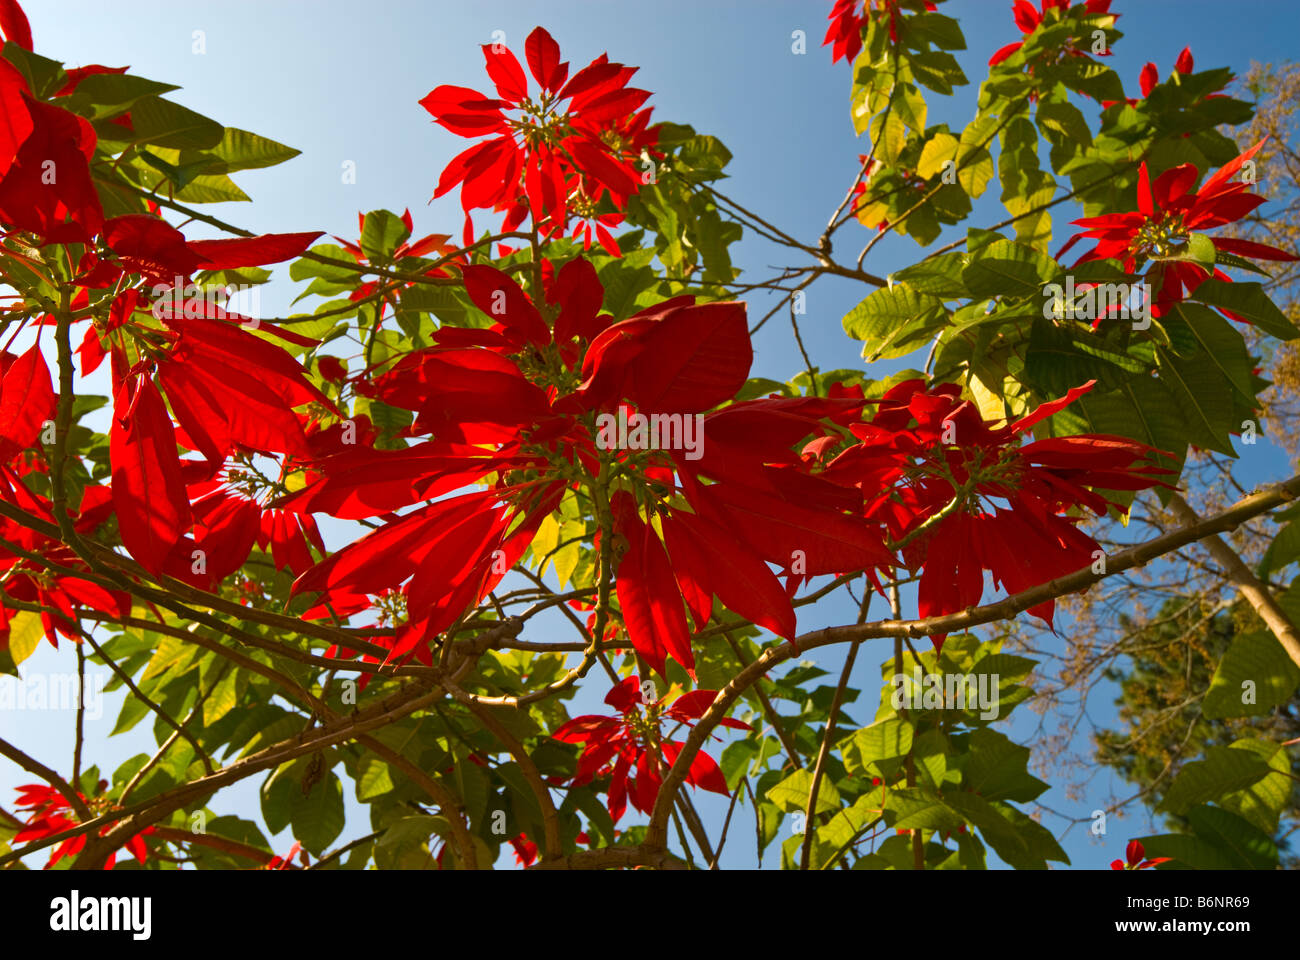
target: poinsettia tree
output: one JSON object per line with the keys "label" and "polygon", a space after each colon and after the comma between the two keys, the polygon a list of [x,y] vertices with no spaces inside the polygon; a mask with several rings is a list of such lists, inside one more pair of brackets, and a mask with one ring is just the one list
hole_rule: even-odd
{"label": "poinsettia tree", "polygon": [[[759,853],[780,836],[782,866],[929,869],[1068,864],[1058,840],[1028,813],[1047,785],[1028,772],[1029,751],[993,726],[1031,696],[1036,661],[1004,646],[999,627],[1022,615],[1054,630],[1058,600],[1280,508],[1300,492],[1296,477],[1201,518],[1177,492],[1189,448],[1233,454],[1233,435],[1256,429],[1263,381],[1248,343],[1300,337],[1257,279],[1293,252],[1221,232],[1264,202],[1251,188],[1257,144],[1241,151],[1223,128],[1249,121],[1252,105],[1226,95],[1227,70],[1197,71],[1188,51],[1167,75],[1144,69],[1135,98],[1105,59],[1122,36],[1109,0],[1017,2],[966,127],[927,124],[927,101],[967,84],[960,25],[923,0],[839,0],[828,10],[827,55],[848,61],[851,115],[867,152],[821,237],[798,240],[719,190],[731,155],[717,139],[657,117],[635,68],[603,56],[581,66],[540,26],[517,48],[487,43],[478,87],[437,85],[419,102],[434,122],[467,142],[429,189],[459,198],[462,218],[419,238],[409,212],[362,212],[354,239],[328,238],[305,222],[257,236],[202,212],[201,205],[243,195],[232,176],[292,159],[295,150],[182,107],[169,85],[100,65],[70,69],[37,53],[20,6],[0,0],[0,280],[4,285],[0,396],[0,667],[15,674],[40,643],[109,669],[126,698],[115,732],[151,718],[156,747],[103,774],[78,745],[72,760],[34,757],[1,738],[0,753],[33,778],[4,809],[2,864],[238,868],[490,867],[504,856],[537,868],[717,866],[738,807],[756,820]],[[1218,747],[1165,791],[1193,832],[1132,840],[1118,866],[1174,868],[1207,846],[1257,840],[1251,804],[1273,803],[1286,754],[1251,742]],[[777,295],[801,352],[800,305],[809,285],[831,275],[863,284],[863,300],[844,319],[846,366],[796,371],[787,383],[753,377],[751,294]],[[1261,626],[1227,671],[1284,703],[1299,681],[1300,638],[1286,606],[1220,541],[1222,561]],[[281,264],[315,308],[276,319],[242,314],[231,290],[265,283]],[[1182,512],[1177,527],[1103,548],[1099,532],[1133,515],[1140,491]],[[789,249],[791,266],[742,282],[728,250],[748,229]],[[883,673],[877,709],[865,726],[847,716],[855,667],[872,652]],[[891,232],[919,245],[914,265],[879,277],[870,254]],[[800,619],[838,593],[854,598],[856,622],[807,630]],[[261,824],[237,816],[225,788],[260,782]],[[1006,218],[975,225],[971,206],[997,179]],[[818,659],[841,652],[838,684],[814,688]],[[700,792],[726,798],[724,822],[700,814]],[[91,396],[84,382],[106,362],[112,395]],[[921,368],[874,376],[873,363],[907,357]],[[368,809],[368,823],[347,823],[344,789]],[[195,222],[223,232],[221,240],[186,237]],[[277,852],[267,837],[290,827],[295,844]],[[1052,224],[1067,200],[1084,216]]]}

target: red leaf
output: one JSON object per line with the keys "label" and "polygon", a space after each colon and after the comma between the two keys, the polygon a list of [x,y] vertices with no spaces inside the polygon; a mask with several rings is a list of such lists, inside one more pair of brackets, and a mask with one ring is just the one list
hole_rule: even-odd
{"label": "red leaf", "polygon": [[122,540],[130,554],[153,574],[161,572],[169,555],[191,524],[190,510],[181,477],[173,427],[161,397],[151,378],[142,375],[133,382],[129,381],[118,390],[114,406],[114,417],[110,432],[110,456],[112,467],[112,489]]}
{"label": "red leaf", "polygon": [[527,79],[521,66],[512,52],[501,44],[482,45],[487,71],[502,98],[515,103],[522,101],[527,95],[528,89]]}
{"label": "red leaf", "polygon": [[551,342],[550,331],[538,310],[512,278],[495,268],[483,265],[467,265],[462,268],[467,293],[479,309],[508,330],[539,346]]}
{"label": "red leaf", "polygon": [[547,90],[553,92],[559,89],[568,73],[568,64],[560,62],[560,47],[547,30],[539,26],[530,33],[525,42],[525,51],[530,70],[535,79]]}
{"label": "red leaf", "polygon": [[662,519],[666,542],[675,566],[688,556],[685,566],[697,571],[711,594],[716,594],[725,606],[786,639],[793,639],[796,634],[796,618],[789,599],[777,578],[762,560],[743,547],[731,532],[701,517],[680,510]]}
{"label": "red leaf", "polygon": [[[696,753],[686,775],[686,781],[700,788],[727,796],[731,796],[725,778],[714,759],[702,750]],[[670,765],[674,764],[681,751],[682,744],[671,741],[663,743],[664,760]]]}
{"label": "red leaf", "polygon": [[630,383],[628,396],[643,410],[690,413],[705,411],[733,397],[746,381],[753,357],[743,303],[731,302],[688,306],[671,312],[643,334],[645,349],[627,365]]}
{"label": "red leaf", "polygon": [[611,507],[615,516],[615,531],[627,539],[628,547],[619,564],[616,575],[616,590],[629,638],[635,648],[658,673],[666,678],[665,656],[673,656],[694,678],[694,659],[686,617],[668,558],[652,526],[640,521],[633,498],[624,491],[612,498]]}
{"label": "red leaf", "polygon": [[231,269],[277,263],[300,256],[321,235],[322,231],[282,234],[269,234],[246,238],[190,241],[187,245],[189,250],[203,259],[201,266],[203,270]]}
{"label": "red leaf", "polygon": [[6,39],[29,51],[33,50],[33,42],[29,23],[25,14],[17,0],[0,0],[0,30]]}
{"label": "red leaf", "polygon": [[26,89],[26,83],[21,74],[6,60],[0,59],[0,178],[8,171],[21,147],[33,130],[33,120],[24,100],[23,93]]}
{"label": "red leaf", "polygon": [[3,367],[3,379],[0,383],[0,462],[7,461],[19,452],[34,447],[44,423],[53,417],[56,404],[50,373],[38,345],[33,345],[28,351]]}
{"label": "red leaf", "polygon": [[201,258],[188,248],[183,233],[158,217],[145,214],[129,214],[111,219],[104,223],[102,234],[104,241],[119,257],[128,271],[139,273],[160,284],[170,284],[176,276],[187,277],[197,269]]}

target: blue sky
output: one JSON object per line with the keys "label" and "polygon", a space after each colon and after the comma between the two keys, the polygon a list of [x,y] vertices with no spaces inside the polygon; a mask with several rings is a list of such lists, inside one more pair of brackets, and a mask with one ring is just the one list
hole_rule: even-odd
{"label": "blue sky", "polygon": [[[807,242],[814,242],[854,176],[867,143],[855,138],[848,112],[849,68],[820,47],[828,4],[815,0],[662,0],[656,4],[583,0],[445,2],[237,0],[180,3],[173,0],[28,0],[27,8],[39,52],[74,65],[100,62],[184,87],[173,98],[228,125],[244,127],[304,151],[289,164],[236,177],[255,202],[208,207],[214,215],[258,232],[311,230],[355,237],[357,211],[411,208],[418,233],[460,231],[455,198],[427,204],[441,169],[465,142],[435,126],[417,101],[441,82],[487,88],[478,45],[501,38],[520,54],[524,37],[539,21],[551,31],[576,68],[607,50],[613,59],[642,67],[636,82],[654,93],[655,118],[688,124],[722,139],[735,154],[725,192]],[[1205,0],[1115,0],[1123,37],[1112,61],[1130,91],[1148,58],[1166,75],[1182,46],[1190,43],[1200,68],[1229,64],[1240,74],[1253,60],[1278,62],[1295,55],[1300,6],[1288,0],[1224,3]],[[946,101],[930,95],[930,121],[963,126],[972,114],[976,87],[989,54],[1019,36],[1007,0],[950,0],[941,10],[961,21],[970,49],[958,57],[974,83]],[[869,290],[847,281],[822,278],[809,292],[802,328],[813,361],[825,369],[860,365],[859,349],[841,332],[840,319]],[[15,725],[1,715],[6,737],[44,757],[70,748],[72,715],[50,712],[47,723]],[[788,326],[776,319],[758,335],[755,374],[786,380],[800,368]],[[1117,855],[1127,837],[1147,832],[1144,822],[1113,826],[1104,845],[1077,828],[1064,843],[1076,867],[1102,867]],[[751,280],[792,261],[789,252],[750,238],[732,255]],[[911,239],[891,236],[874,251],[866,267],[881,275],[913,262],[919,250]],[[1067,799],[1056,788],[1043,798],[1050,806],[1086,815],[1113,784],[1102,774],[1083,798]],[[1266,441],[1252,449],[1247,481],[1274,479],[1286,465]],[[801,618],[801,630],[853,618],[848,602],[826,604]],[[723,863],[753,866],[752,832],[747,816]],[[71,650],[42,648],[26,665],[34,671],[70,670]],[[104,744],[104,755],[118,761],[151,747],[141,739],[138,731]],[[264,315],[283,315],[294,292],[286,277],[262,297]],[[853,223],[839,233],[838,256],[852,260],[868,235]],[[868,645],[859,661],[857,683],[873,690],[880,656]],[[256,808],[256,785],[246,783],[233,793],[234,808],[246,815]],[[976,207],[975,224],[1004,216],[992,189]],[[25,777],[7,765],[0,767],[0,798]],[[792,53],[792,32],[806,31],[807,54]],[[720,816],[726,803],[702,797],[706,816]],[[1030,717],[1010,734],[1028,740],[1037,718]],[[344,163],[355,163],[356,183],[341,182]],[[817,658],[823,667],[838,670],[840,653]],[[759,298],[750,305],[755,317],[771,305]],[[878,366],[876,376],[912,361]],[[1069,217],[1056,218],[1058,243]],[[197,30],[206,51],[195,53]]]}

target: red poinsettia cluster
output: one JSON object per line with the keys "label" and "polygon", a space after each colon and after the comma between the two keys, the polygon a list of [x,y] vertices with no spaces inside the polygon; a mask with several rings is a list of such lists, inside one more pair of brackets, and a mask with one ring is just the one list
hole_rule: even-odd
{"label": "red poinsettia cluster", "polygon": [[[648,814],[654,806],[666,769],[673,764],[684,743],[664,739],[661,729],[665,720],[688,728],[706,712],[718,693],[714,690],[695,690],[677,697],[671,705],[666,705],[666,697],[651,702],[645,698],[640,676],[632,675],[614,687],[604,701],[618,712],[619,716],[583,715],[571,719],[553,733],[555,740],[583,745],[571,786],[583,786],[599,776],[609,775],[608,810],[615,823],[625,814],[629,801],[634,809]],[[729,796],[726,781],[713,758],[701,750],[693,759],[685,779],[692,786]],[[750,725],[724,716],[718,723],[729,728],[751,730]]]}
{"label": "red poinsettia cluster", "polygon": [[620,223],[627,200],[641,187],[644,161],[657,155],[658,129],[649,125],[651,109],[642,107],[651,93],[627,85],[638,68],[612,62],[604,54],[570,77],[568,62],[562,61],[558,43],[540,26],[529,35],[524,46],[529,70],[540,89],[532,94],[522,66],[511,51],[502,44],[483,45],[486,67],[497,93],[496,99],[465,87],[441,85],[419,102],[446,130],[466,138],[492,137],[460,153],[442,172],[434,199],[460,186],[467,244],[473,239],[471,212],[477,208],[506,213],[502,230],[512,231],[530,217],[547,238],[565,232],[571,218],[580,219],[574,237],[584,234],[589,247],[592,224],[599,242],[616,257],[619,250],[607,228]]}
{"label": "red poinsettia cluster", "polygon": [[[1012,6],[1013,14],[1016,25],[1026,37],[1034,33],[1049,15],[1049,11],[1055,11],[1057,16],[1062,15],[1073,6],[1072,0],[1040,0],[1040,6],[1036,9],[1030,0],[1015,0]],[[989,59],[989,66],[994,66],[1008,59],[1024,45],[1025,39],[1005,45],[995,52]],[[1112,0],[1084,0],[1086,14],[1109,14]],[[1079,53],[1072,49],[1070,53]]]}
{"label": "red poinsettia cluster", "polygon": [[893,43],[898,43],[897,25],[903,9],[934,11],[938,8],[932,0],[836,0],[829,15],[830,22],[822,46],[832,45],[832,63],[844,58],[850,62],[855,61],[862,47],[862,33],[868,20],[875,16],[888,21],[890,38]]}
{"label": "red poinsettia cluster", "polygon": [[[105,217],[88,168],[97,140],[89,121],[60,107],[34,99],[23,75],[5,59],[0,59],[0,222],[37,236],[44,243],[86,242],[100,227]],[[24,37],[12,19],[23,15],[16,5],[10,5],[8,37],[30,50],[30,33]]]}
{"label": "red poinsettia cluster", "polygon": [[[1073,224],[1087,228],[1071,238],[1057,254],[1058,259],[1082,238],[1096,239],[1096,245],[1078,260],[1119,259],[1130,274],[1151,261],[1147,275],[1152,288],[1152,315],[1158,317],[1193,291],[1210,275],[1229,282],[1231,278],[1217,269],[1211,270],[1191,260],[1174,258],[1186,249],[1192,235],[1239,220],[1265,202],[1265,197],[1248,192],[1249,183],[1231,179],[1263,145],[1263,139],[1208,177],[1199,189],[1193,189],[1201,173],[1190,162],[1168,169],[1152,182],[1145,162],[1140,166],[1137,190],[1137,210],[1074,220]],[[1296,261],[1299,257],[1269,245],[1237,238],[1216,236],[1210,238],[1215,249],[1236,256],[1265,261]]]}
{"label": "red poinsettia cluster", "polygon": [[[909,570],[923,569],[918,588],[919,614],[925,617],[955,612],[980,604],[986,571],[1012,594],[1091,565],[1100,547],[1077,526],[1076,507],[1104,515],[1110,503],[1094,490],[1141,490],[1161,483],[1166,470],[1150,464],[1151,449],[1125,438],[1099,435],[1056,437],[1021,443],[1027,431],[1092,388],[1089,383],[1011,423],[996,426],[986,422],[973,402],[962,399],[959,386],[946,383],[927,389],[923,380],[908,380],[887,391],[870,420],[850,426],[859,442],[831,459],[820,476],[859,488],[865,495],[865,519],[884,526]],[[1055,604],[1048,600],[1029,611],[1051,623]]]}
{"label": "red poinsettia cluster", "polygon": [[[59,633],[78,641],[76,608],[86,607],[111,615],[127,615],[131,605],[127,597],[67,571],[89,572],[70,547],[7,517],[0,519],[0,570],[6,595],[16,600],[42,606],[41,617],[47,638],[56,646]],[[47,469],[39,454],[41,437],[55,417],[56,399],[48,367],[37,343],[19,357],[0,350],[0,500],[30,516],[50,524],[56,523],[51,502],[31,489],[23,480],[30,473]],[[86,487],[74,519],[74,528],[82,534],[92,531],[113,512],[110,489],[93,485]],[[9,625],[12,612],[0,605],[0,650],[8,646]]]}
{"label": "red poinsettia cluster", "polygon": [[[617,323],[600,312],[604,292],[591,264],[579,257],[544,273],[546,297],[536,304],[509,276],[489,266],[464,267],[467,294],[495,324],[487,330],[444,328],[435,335],[435,346],[406,355],[384,373],[356,387],[386,404],[415,412],[409,435],[432,437],[401,451],[351,448],[311,463],[306,488],[283,501],[284,508],[353,519],[383,517],[422,501],[426,504],[385,524],[299,578],[294,588],[341,601],[400,587],[408,615],[393,654],[429,657],[428,642],[487,594],[523,554],[541,524],[569,491],[614,490],[599,509],[613,540],[592,542],[614,568],[621,619],[634,646],[660,674],[669,655],[693,672],[687,608],[699,629],[712,616],[713,598],[784,637],[795,635],[792,603],[767,563],[813,575],[889,564],[889,554],[853,519],[862,507],[858,493],[809,475],[791,445],[821,429],[824,418],[856,418],[861,401],[780,398],[728,404],[747,379],[752,356],[743,305],[674,298]],[[664,435],[659,448],[637,442],[635,430],[620,444],[612,422],[638,415]],[[436,499],[480,480],[490,482],[485,490]]]}
{"label": "red poinsettia cluster", "polygon": [[1159,864],[1169,862],[1172,858],[1164,857],[1149,859],[1145,859],[1145,850],[1143,844],[1137,840],[1131,840],[1127,846],[1124,860],[1117,859],[1111,862],[1111,870],[1136,870],[1153,868]]}
{"label": "red poinsettia cluster", "polygon": [[[15,804],[16,810],[27,812],[27,818],[22,828],[13,839],[14,844],[37,840],[61,833],[76,826],[78,822],[66,797],[55,788],[45,784],[28,784],[17,787],[19,795]],[[82,833],[54,846],[45,869],[53,866],[66,856],[74,856],[84,848],[87,834]],[[149,826],[128,840],[123,846],[141,863],[145,862],[148,852],[144,837],[155,832],[155,827]],[[117,851],[113,851],[107,858],[103,869],[112,869],[116,862]],[[78,791],[78,796],[93,809],[96,798],[88,799]],[[97,790],[101,793],[109,785],[105,779],[98,782]],[[109,824],[100,831],[105,834],[112,828]]]}

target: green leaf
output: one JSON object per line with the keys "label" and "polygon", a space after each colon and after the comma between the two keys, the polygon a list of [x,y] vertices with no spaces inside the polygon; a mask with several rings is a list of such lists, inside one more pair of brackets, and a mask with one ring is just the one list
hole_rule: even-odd
{"label": "green leaf", "polygon": [[1275,869],[1278,861],[1277,849],[1269,836],[1238,816],[1226,810],[1209,806],[1196,806],[1186,813],[1194,834],[1224,855],[1234,869]]}
{"label": "green leaf", "polygon": [[225,162],[225,174],[246,169],[271,167],[299,155],[300,151],[256,134],[236,128],[225,128],[220,142],[210,152]]}
{"label": "green leaf", "polygon": [[359,802],[366,802],[391,791],[394,786],[387,763],[373,756],[364,756],[359,763],[360,774],[356,779],[356,797]]}
{"label": "green leaf", "polygon": [[1183,323],[1204,353],[1236,391],[1241,399],[1253,405],[1255,401],[1254,364],[1241,333],[1217,312],[1197,303],[1180,302],[1170,307],[1163,321],[1169,329],[1178,323]]}
{"label": "green leaf", "polygon": [[25,661],[35,650],[44,635],[44,628],[39,614],[32,611],[18,611],[11,614],[9,621],[8,650],[15,667]]}
{"label": "green leaf", "polygon": [[398,246],[410,235],[410,231],[400,217],[388,210],[377,210],[367,213],[359,244],[367,259],[373,261],[390,258]]}
{"label": "green leaf", "polygon": [[924,787],[890,789],[887,794],[884,814],[886,823],[890,828],[905,829],[930,829],[953,832],[963,823],[965,818],[945,802],[935,790]]}
{"label": "green leaf", "polygon": [[1239,634],[1235,637],[1216,669],[1203,705],[1205,717],[1212,719],[1246,716],[1262,716],[1290,700],[1300,683],[1300,668],[1295,665],[1277,638],[1268,629]]}
{"label": "green leaf", "polygon": [[1241,316],[1272,336],[1282,340],[1300,339],[1300,332],[1266,294],[1260,282],[1235,283],[1209,278],[1202,282],[1188,298],[1221,308]]}
{"label": "green leaf", "polygon": [[987,147],[997,128],[997,121],[991,117],[978,117],[965,127],[961,135],[957,160],[958,166],[958,183],[972,199],[982,195],[995,174],[995,166]]}
{"label": "green leaf", "polygon": [[109,118],[127,111],[138,101],[146,97],[155,97],[180,88],[175,85],[155,81],[129,74],[105,74],[86,75],[78,84],[74,93],[68,97],[67,106],[76,112],[83,113],[93,120]]}
{"label": "green leaf", "polygon": [[1,54],[15,67],[27,82],[28,88],[37,99],[49,99],[67,82],[67,74],[60,63],[27,50],[10,40],[4,42]]}
{"label": "green leaf", "polygon": [[1077,107],[1067,101],[1042,101],[1038,106],[1036,118],[1041,128],[1084,147],[1091,147],[1092,137],[1087,121]]}
{"label": "green leaf", "polygon": [[903,283],[920,293],[936,296],[948,300],[967,298],[970,294],[962,280],[965,257],[959,252],[951,252],[928,258],[891,275],[894,281]]}
{"label": "green leaf", "polygon": [[1158,374],[1182,410],[1189,440],[1198,446],[1235,456],[1229,433],[1235,428],[1232,387],[1213,358],[1201,350],[1189,356],[1181,356],[1158,346],[1156,351]]}
{"label": "green leaf", "polygon": [[1300,557],[1300,523],[1292,519],[1279,530],[1267,549],[1259,567],[1259,576],[1263,579],[1268,579],[1272,572],[1284,568]]}
{"label": "green leaf", "polygon": [[[909,61],[913,75],[917,82],[929,89],[944,96],[952,95],[956,86],[967,85],[969,81],[957,60],[951,54],[941,50],[933,50],[925,52],[913,54]],[[905,22],[911,22],[916,18],[908,17]]]}
{"label": "green leaf", "polygon": [[422,845],[432,836],[446,837],[451,829],[448,822],[443,816],[417,815],[400,818],[392,823],[378,840],[378,845],[384,847],[399,847],[413,844]]}
{"label": "green leaf", "polygon": [[969,822],[979,830],[984,839],[1005,862],[1017,869],[1046,869],[1047,860],[1069,863],[1068,857],[1047,829],[1019,811],[1002,803],[992,803],[972,793],[963,792],[946,795],[949,803]]}
{"label": "green leaf", "polygon": [[290,825],[294,836],[310,854],[318,857],[341,833],[345,824],[345,816],[341,783],[336,775],[331,772],[305,796],[299,784],[293,784],[290,803]]}
{"label": "green leaf", "polygon": [[1169,787],[1159,808],[1183,816],[1193,806],[1215,800],[1226,794],[1249,787],[1270,773],[1270,767],[1257,756],[1248,751],[1232,749],[1228,747],[1209,747],[1206,752],[1206,759],[1186,763]]}
{"label": "green leaf", "polygon": [[938,131],[925,143],[916,171],[917,175],[927,180],[942,172],[948,163],[954,164],[959,142],[955,136],[943,131]]}
{"label": "green leaf", "polygon": [[982,249],[977,257],[973,257],[962,273],[962,279],[972,297],[979,299],[1001,296],[1038,297],[1047,278],[1055,273],[1055,266],[1050,259],[1028,246],[1010,240],[997,240]]}
{"label": "green leaf", "polygon": [[910,723],[898,717],[891,717],[856,731],[841,741],[840,746],[846,771],[853,776],[868,774],[868,766],[878,760],[904,756],[913,748],[913,729]]}
{"label": "green leaf", "polygon": [[181,149],[196,149],[205,150],[217,146],[223,139],[224,129],[220,124],[189,109],[158,97],[148,97],[137,102],[131,111],[135,142]]}
{"label": "green leaf", "polygon": [[[769,789],[765,797],[779,809],[787,813],[806,812],[813,775],[808,771],[801,768]],[[834,812],[840,809],[841,804],[838,792],[829,779],[823,776],[819,784],[816,813]]]}
{"label": "green leaf", "polygon": [[1231,748],[1252,752],[1270,766],[1271,773],[1249,787],[1225,795],[1218,800],[1219,805],[1236,813],[1251,822],[1271,836],[1277,831],[1281,815],[1289,803],[1293,787],[1291,776],[1291,763],[1285,746],[1277,742],[1253,738],[1247,738],[1233,742]]}
{"label": "green leaf", "polygon": [[912,16],[899,18],[902,29],[902,35],[909,44],[918,39],[945,50],[966,50],[966,43],[958,22],[954,19],[935,12],[924,12]]}
{"label": "green leaf", "polygon": [[989,800],[1003,799],[1024,802],[1032,801],[1048,788],[1047,784],[1030,774],[1026,768],[1031,755],[1029,748],[1013,743],[1005,735],[987,728],[979,728],[972,732],[969,739],[970,755],[963,772],[963,786]]}
{"label": "green leaf", "polygon": [[863,356],[870,360],[903,356],[923,344],[945,324],[947,315],[941,300],[936,297],[920,293],[904,283],[897,283],[871,293],[843,318],[844,330],[850,337],[864,341]]}
{"label": "green leaf", "polygon": [[222,677],[203,704],[203,722],[205,726],[213,725],[233,709],[237,703],[237,687],[238,671],[232,668]]}

